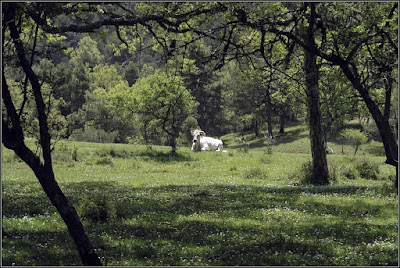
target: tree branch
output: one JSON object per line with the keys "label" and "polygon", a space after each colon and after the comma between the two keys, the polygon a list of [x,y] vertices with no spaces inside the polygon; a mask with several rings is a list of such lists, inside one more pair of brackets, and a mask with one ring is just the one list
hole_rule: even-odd
{"label": "tree branch", "polygon": [[38,114],[40,133],[40,143],[43,150],[43,157],[46,165],[48,169],[52,167],[51,153],[50,146],[50,135],[48,127],[47,116],[45,109],[45,105],[41,91],[41,87],[37,77],[33,71],[26,57],[25,51],[22,43],[19,37],[19,33],[15,24],[15,4],[9,3],[7,7],[7,10],[4,14],[6,20],[9,21],[8,27],[10,30],[10,34],[14,44],[17,53],[18,59],[22,68],[27,76],[31,84],[33,91],[37,108]]}

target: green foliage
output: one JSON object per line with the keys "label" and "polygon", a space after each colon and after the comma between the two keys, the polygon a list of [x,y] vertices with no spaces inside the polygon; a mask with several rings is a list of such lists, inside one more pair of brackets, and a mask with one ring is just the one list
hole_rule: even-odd
{"label": "green foliage", "polygon": [[95,152],[95,155],[102,157],[122,158],[129,158],[135,155],[134,154],[134,153],[125,149],[118,149],[112,146],[110,147],[103,147]]}
{"label": "green foliage", "polygon": [[[35,101],[31,87],[28,83],[27,87],[27,91],[25,96],[23,90],[22,82],[12,81],[9,84],[10,93],[14,101],[14,105],[17,109],[21,109],[21,125],[27,137],[31,137],[39,139],[39,123]],[[45,100],[45,103],[48,120],[49,131],[52,138],[57,139],[65,135],[67,128],[67,122],[65,117],[60,112],[61,101],[54,98],[52,86],[44,82],[41,87],[42,89],[42,95]],[[6,118],[7,113],[3,105],[3,116]],[[21,104],[25,103],[24,106]]]}
{"label": "green foliage", "polygon": [[95,157],[94,159],[94,163],[97,165],[108,165],[112,167],[114,166],[114,163],[111,157],[107,156],[98,156],[100,157]]}
{"label": "green foliage", "polygon": [[109,200],[108,197],[100,196],[97,195],[93,196],[90,195],[83,200],[80,204],[80,216],[84,219],[93,222],[105,222],[114,219],[117,215],[115,206],[112,201]]}
{"label": "green foliage", "polygon": [[[72,139],[99,142],[127,142],[128,137],[135,133],[131,116],[126,113],[121,113],[120,110],[114,109],[111,100],[109,96],[116,87],[122,91],[128,86],[127,81],[123,81],[115,66],[103,65],[96,65],[90,75],[91,83],[90,90],[85,92],[85,102],[78,112],[74,113],[69,116],[71,125],[75,122],[76,127],[72,128]],[[98,132],[92,137],[92,132]]]}
{"label": "green foliage", "polygon": [[181,78],[177,76],[169,76],[165,73],[157,72],[154,74],[140,79],[130,88],[126,90],[114,89],[110,96],[115,107],[122,107],[127,111],[131,111],[138,114],[144,126],[144,136],[147,136],[147,131],[156,131],[161,130],[167,135],[169,144],[174,152],[176,145],[176,141],[182,129],[183,124],[189,115],[193,114],[194,110],[198,105],[185,87]]}
{"label": "green foliage", "polygon": [[61,102],[60,112],[65,116],[75,113],[80,109],[85,102],[85,92],[89,90],[90,86],[89,69],[82,64],[73,65],[69,62],[63,62],[54,67],[54,78],[50,82],[54,90],[54,97]]}
{"label": "green foliage", "polygon": [[128,82],[129,86],[132,86],[137,80],[139,76],[139,69],[137,66],[134,62],[129,62],[127,65],[122,67],[123,75],[124,80],[125,80]]}
{"label": "green foliage", "polygon": [[369,139],[372,139],[380,141],[381,139],[379,131],[376,124],[373,120],[370,119],[370,120],[367,119],[366,121],[362,121],[361,123],[362,129],[363,127],[363,132],[365,132]]}
{"label": "green foliage", "polygon": [[[262,141],[253,138],[245,144],[232,140],[230,154],[186,153],[172,154],[154,150],[136,152],[112,147],[92,155],[84,148],[78,152],[96,165],[96,169],[76,163],[76,171],[61,168],[78,158],[77,146],[70,149],[63,143],[53,153],[53,157],[66,189],[74,189],[69,194],[89,208],[83,211],[84,218],[94,222],[115,218],[114,204],[123,203],[122,209],[127,220],[119,224],[111,223],[115,230],[124,230],[108,236],[110,227],[92,226],[100,244],[104,243],[105,264],[164,265],[235,265],[239,264],[300,265],[357,265],[396,264],[396,223],[378,222],[396,214],[394,202],[377,179],[382,166],[364,159],[350,164],[331,161],[329,166],[332,183],[342,183],[344,179],[352,180],[343,188],[315,188],[307,186],[294,189],[289,185],[296,176],[306,183],[309,177],[311,162],[298,165],[309,152],[309,144],[302,131],[292,131],[279,137],[280,144],[274,147],[274,158],[263,155],[272,153],[272,146],[265,147]],[[189,129],[200,126],[209,133],[218,135],[240,129],[243,137],[249,129],[263,130],[267,109],[272,108],[273,125],[290,114],[304,117],[301,63],[303,59],[297,48],[290,52],[291,41],[283,35],[278,36],[240,25],[239,21],[260,24],[271,21],[284,22],[289,19],[298,22],[291,33],[302,32],[305,26],[302,11],[303,3],[148,3],[92,4],[87,3],[40,5],[33,3],[18,3],[18,22],[24,47],[32,52],[34,22],[28,14],[40,14],[46,23],[64,25],[89,23],[110,16],[118,16],[122,19],[132,16],[162,17],[167,20],[183,11],[194,16],[174,28],[179,15],[170,24],[154,23],[118,27],[118,39],[114,27],[96,30],[92,35],[69,34],[46,34],[41,27],[32,68],[39,77],[47,107],[52,137],[68,135],[77,140],[103,142],[125,142],[129,139],[139,142],[176,145],[176,138],[182,144],[190,143]],[[397,64],[397,57],[390,46],[397,43],[397,12],[388,17],[394,3],[358,3],[321,3],[317,5],[317,25],[322,27],[317,39],[318,49],[334,57],[340,56],[354,62],[353,70],[359,69],[364,83],[370,85],[369,94],[382,110],[387,90],[385,82],[397,69],[381,75],[380,70]],[[22,178],[29,176],[13,154],[1,158],[17,176],[5,175],[4,203],[9,212],[4,218],[14,237],[6,242],[6,264],[12,264],[12,259],[63,264],[71,259],[71,250],[49,250],[60,259],[40,259],[42,241],[50,242],[63,233],[54,215],[42,214],[47,208],[34,200],[44,200]],[[348,115],[367,112],[365,105],[357,105],[351,85],[335,67],[321,68],[321,104],[326,128],[334,132],[342,127]],[[5,71],[17,109],[21,106],[24,87],[24,75],[15,68],[16,58],[8,29],[4,33]],[[30,87],[28,82],[26,105],[20,116],[27,136],[37,137],[38,123]],[[216,57],[220,48],[224,50],[224,61],[245,53],[244,74],[233,63],[217,73],[206,59]],[[73,180],[82,177],[93,181],[101,196],[110,194],[111,202],[80,200],[80,196],[91,190],[84,182]],[[344,131],[344,135],[356,150],[367,141],[364,133]],[[193,27],[200,31],[212,26],[221,27],[222,31],[208,31],[211,40],[196,40],[199,36],[187,30]],[[374,225],[359,216],[359,206],[373,215]],[[213,8],[226,6],[224,13],[216,12],[194,15],[204,8]],[[363,130],[374,140],[378,132],[370,125]],[[253,58],[252,52],[268,53],[268,62],[259,61],[259,55]],[[15,249],[20,239],[30,248],[24,252]],[[287,178],[288,169],[300,168],[300,173]],[[186,78],[171,77],[157,69],[164,69]],[[205,190],[209,193],[195,197],[186,193]],[[21,211],[27,212],[23,217],[6,217]],[[135,256],[123,263],[123,257],[132,253],[133,247]],[[223,24],[233,22],[236,27],[222,29]],[[57,52],[65,48],[71,60]],[[272,100],[265,100],[266,88]],[[264,47],[260,47],[261,35],[264,39]],[[286,75],[281,75],[278,69],[285,70]],[[97,185],[106,181],[104,189]],[[131,226],[130,236],[124,235]],[[3,107],[3,119],[8,117]],[[284,60],[286,67],[277,65]],[[72,14],[59,14],[67,10]],[[237,155],[236,150],[247,153]]]}
{"label": "green foliage", "polygon": [[362,132],[356,129],[346,129],[341,132],[341,136],[345,138],[349,143],[351,143],[355,150],[354,154],[355,156],[358,150],[361,145],[366,143],[368,140],[367,136]]}
{"label": "green foliage", "polygon": [[199,128],[197,119],[192,116],[188,116],[188,117],[184,122],[182,126],[182,131],[177,141],[178,145],[185,146],[191,146],[193,137],[192,138],[191,131],[192,130],[197,129],[201,129]]}
{"label": "green foliage", "polygon": [[313,165],[311,160],[309,161],[307,161],[302,164],[301,167],[298,172],[295,176],[299,180],[300,184],[307,184],[305,185],[311,184],[312,172]]}
{"label": "green foliage", "polygon": [[354,166],[350,164],[348,165],[343,166],[341,172],[344,177],[348,179],[352,180],[356,179],[359,175],[359,174],[357,170]]}
{"label": "green foliage", "polygon": [[124,83],[125,82],[122,78],[117,69],[114,65],[95,65],[92,72],[90,73],[91,81],[91,88],[93,91],[97,89],[104,89],[107,91],[111,90],[114,87],[120,83]]}
{"label": "green foliage", "polygon": [[355,98],[353,98],[354,93],[354,89],[348,80],[344,76],[338,67],[328,66],[330,67],[321,67],[320,71],[321,75],[320,82],[321,110],[323,118],[324,126],[328,134],[332,134],[334,137],[342,129],[347,118],[361,112],[363,107],[357,103],[359,101]]}
{"label": "green foliage", "polygon": [[373,180],[377,180],[380,178],[378,177],[380,170],[379,171],[379,166],[377,163],[366,158],[363,158],[363,159],[355,161],[355,167],[361,177],[365,179]]}
{"label": "green foliage", "polygon": [[110,143],[114,142],[117,136],[117,132],[110,132],[108,133],[102,129],[98,129],[94,127],[90,126],[86,126],[84,130],[80,130],[80,129],[74,131],[74,132],[70,137],[71,140],[80,141],[96,142],[101,143]]}
{"label": "green foliage", "polygon": [[74,144],[71,154],[72,160],[77,161],[78,161],[78,147],[75,145]]}
{"label": "green foliage", "polygon": [[273,145],[270,143],[269,142],[266,146],[266,148],[265,153],[269,155],[272,155],[273,153]]}
{"label": "green foliage", "polygon": [[82,64],[89,67],[89,68],[93,68],[96,65],[102,62],[104,57],[103,56],[100,52],[97,47],[97,42],[94,40],[89,36],[85,36],[79,41],[77,49],[73,50],[71,54],[71,59],[70,63],[74,66],[78,66],[78,65]]}

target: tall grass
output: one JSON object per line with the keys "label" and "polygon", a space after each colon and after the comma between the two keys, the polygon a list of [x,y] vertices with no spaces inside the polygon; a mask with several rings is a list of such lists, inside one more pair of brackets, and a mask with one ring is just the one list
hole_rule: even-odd
{"label": "tall grass", "polygon": [[[308,140],[301,129],[293,128],[274,145],[270,154],[262,143],[249,137],[249,149],[245,152],[235,145],[235,135],[226,136],[228,153],[193,152],[188,148],[179,148],[178,154],[172,155],[169,147],[114,144],[102,144],[65,141],[61,148],[56,147],[55,174],[60,186],[77,210],[104,265],[138,266],[149,265],[323,265],[398,265],[398,196],[389,179],[395,170],[384,164],[384,157],[361,150],[356,158],[349,154],[340,154],[340,145],[330,144],[336,153],[328,156],[328,162],[334,167],[337,180],[328,186],[318,187],[298,183],[303,163],[311,159],[306,146]],[[73,243],[60,217],[43,192],[33,173],[8,150],[3,147],[2,208],[3,240],[2,259],[3,265],[81,265]],[[378,179],[365,178],[356,167],[365,160],[372,164]],[[103,164],[95,159],[107,159],[113,164]],[[72,154],[74,146],[78,148],[75,162]]]}

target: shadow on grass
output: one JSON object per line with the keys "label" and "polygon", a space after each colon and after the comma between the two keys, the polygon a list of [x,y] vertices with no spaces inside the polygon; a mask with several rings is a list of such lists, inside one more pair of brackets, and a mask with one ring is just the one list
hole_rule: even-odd
{"label": "shadow on grass", "polygon": [[[303,139],[308,137],[308,134],[301,134],[306,130],[303,128],[295,128],[297,129],[290,130],[284,133],[277,133],[275,136],[275,145],[292,143],[293,142],[297,140]],[[267,143],[264,137],[253,137],[253,138],[246,141],[246,143],[249,143],[249,149],[254,149],[266,147]],[[238,149],[243,148],[244,144],[237,144],[235,145],[229,145],[229,148],[236,149]]]}
{"label": "shadow on grass", "polygon": [[[382,219],[396,213],[396,206],[379,203],[366,202],[365,196],[370,195],[393,197],[396,192],[392,189],[380,187],[339,186],[319,187],[270,187],[215,185],[173,185],[143,188],[121,188],[110,182],[79,183],[66,183],[62,185],[71,201],[79,212],[86,200],[101,198],[107,199],[113,206],[115,215],[108,221],[84,221],[90,237],[105,265],[373,265],[397,265],[397,248],[386,247],[374,248],[365,246],[374,243],[378,239],[385,241],[397,241],[397,237],[392,236],[397,232],[397,225],[389,223],[376,223],[374,219]],[[5,230],[12,235],[3,239],[3,250],[11,250],[13,245],[19,254],[7,253],[3,259],[3,264],[17,263],[13,258],[21,258],[37,265],[55,265],[62,264],[73,265],[78,259],[72,243],[64,243],[69,239],[66,233],[43,232],[39,233],[33,229],[17,231],[6,225]],[[25,214],[33,215],[51,210],[51,205],[46,202],[40,207],[40,203],[35,203],[34,199],[46,200],[44,196],[26,192],[23,198],[17,199],[10,192],[3,201],[3,216],[11,218],[22,218]],[[46,261],[36,257],[47,255],[58,255]],[[66,250],[53,251],[55,245]],[[44,241],[48,241],[45,247],[38,247]],[[28,211],[35,208],[35,214]]]}
{"label": "shadow on grass", "polygon": [[303,133],[305,130],[305,128],[297,128],[295,129],[294,129],[284,133],[280,133],[276,135],[277,143],[280,144],[292,143],[293,142],[300,139],[308,138],[310,136],[307,134],[300,134]]}
{"label": "shadow on grass", "polygon": [[9,230],[5,237],[3,232],[2,247],[2,265],[9,266],[21,266],[32,265],[36,266],[57,265],[82,265],[79,255],[67,230],[63,231],[40,231],[32,229],[30,230]]}
{"label": "shadow on grass", "polygon": [[164,152],[152,150],[149,150],[138,153],[138,156],[143,157],[147,157],[148,160],[153,160],[153,161],[165,163],[165,162],[182,161],[193,161],[193,159],[187,154],[176,152],[175,153],[171,152]]}
{"label": "shadow on grass", "polygon": [[368,146],[362,146],[365,148],[362,148],[363,150],[372,155],[377,156],[385,156],[385,154],[384,147],[382,146],[370,146],[366,145]]}

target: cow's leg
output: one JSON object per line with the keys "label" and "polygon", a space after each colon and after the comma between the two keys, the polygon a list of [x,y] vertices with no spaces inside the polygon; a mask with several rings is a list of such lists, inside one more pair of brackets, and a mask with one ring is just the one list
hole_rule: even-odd
{"label": "cow's leg", "polygon": [[221,152],[223,148],[223,146],[221,142],[219,145],[218,143],[218,147],[216,151],[217,152]]}

